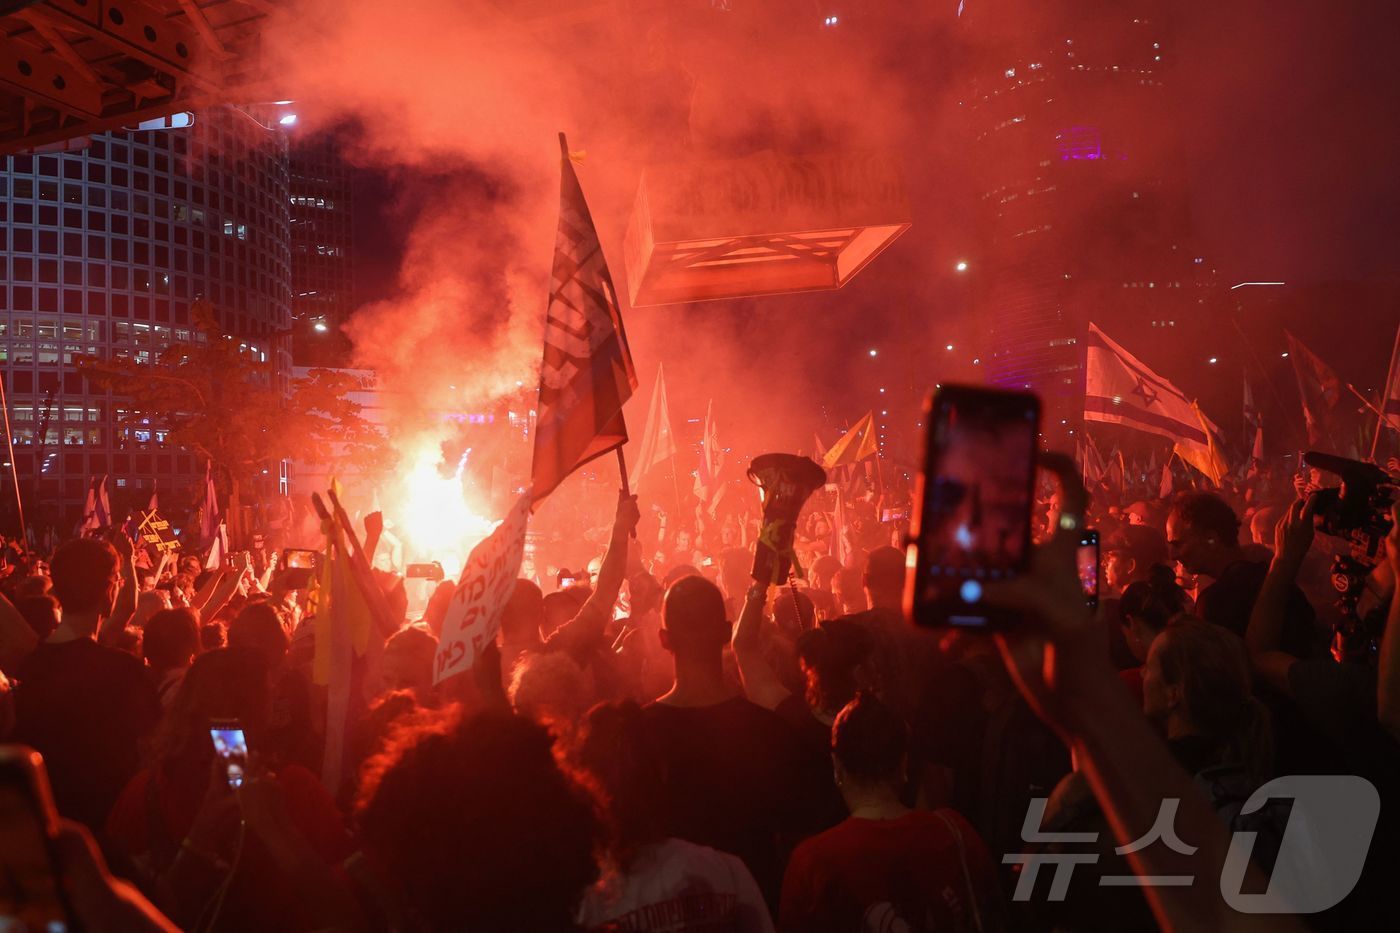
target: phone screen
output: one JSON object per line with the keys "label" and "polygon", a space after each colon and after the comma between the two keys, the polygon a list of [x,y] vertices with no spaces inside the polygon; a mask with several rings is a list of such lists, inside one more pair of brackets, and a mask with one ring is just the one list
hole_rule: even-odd
{"label": "phone screen", "polygon": [[1009,619],[986,606],[982,598],[986,582],[1011,578],[1027,568],[1030,550],[1030,523],[1040,402],[1033,394],[953,386],[937,390],[929,403],[925,465],[919,479],[919,499],[910,562],[915,569],[906,594],[915,623],[928,626],[990,627]]}
{"label": "phone screen", "polygon": [[0,930],[38,930],[59,933],[70,928],[68,913],[57,871],[52,860],[51,840],[56,828],[56,815],[52,808],[39,756],[30,750],[12,747],[0,761]]}
{"label": "phone screen", "polygon": [[317,552],[311,549],[289,548],[283,550],[283,566],[287,568],[314,568]]}
{"label": "phone screen", "polygon": [[224,760],[229,786],[234,789],[241,788],[244,779],[248,753],[248,747],[244,731],[236,724],[216,724],[211,727],[210,732],[216,753]]}
{"label": "phone screen", "polygon": [[1082,591],[1088,606],[1092,608],[1098,606],[1099,586],[1099,568],[1100,564],[1099,547],[1099,534],[1097,530],[1088,529],[1083,532],[1077,550],[1077,568]]}

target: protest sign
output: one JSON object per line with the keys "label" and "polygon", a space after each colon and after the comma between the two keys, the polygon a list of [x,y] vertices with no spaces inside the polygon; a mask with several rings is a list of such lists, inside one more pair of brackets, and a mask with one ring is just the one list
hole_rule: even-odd
{"label": "protest sign", "polygon": [[181,543],[173,534],[169,521],[161,518],[156,510],[152,509],[149,513],[143,513],[143,518],[138,529],[143,544],[154,547],[158,553],[174,552],[181,548]]}
{"label": "protest sign", "polygon": [[477,544],[466,561],[455,592],[445,614],[435,664],[435,682],[439,683],[451,676],[471,669],[482,650],[495,638],[503,610],[513,591],[522,559],[531,498],[528,492],[516,502],[503,522],[487,537]]}

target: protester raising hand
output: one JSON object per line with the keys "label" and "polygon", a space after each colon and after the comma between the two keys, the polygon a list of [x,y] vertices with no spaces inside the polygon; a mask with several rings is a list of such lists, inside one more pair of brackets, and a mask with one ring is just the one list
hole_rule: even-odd
{"label": "protester raising hand", "polygon": [[[1086,605],[1078,578],[1076,555],[1088,495],[1077,474],[1078,468],[1072,459],[1061,454],[1043,453],[1040,463],[1061,479],[1060,511],[1051,538],[1032,552],[1030,572],[1014,580],[992,583],[987,588],[987,601],[1027,613],[1027,629],[997,637],[1002,656],[1021,691],[1036,712],[1072,746],[1076,717],[1099,698],[1087,693],[1118,682],[1109,658],[1103,627],[1095,624],[1091,610]],[[1113,701],[1129,699],[1114,694]]]}
{"label": "protester raising hand", "polygon": [[1276,526],[1274,546],[1275,560],[1286,561],[1295,573],[1312,544],[1315,536],[1315,522],[1314,518],[1318,495],[1314,492],[1294,501]]}
{"label": "protester raising hand", "polygon": [[[1074,555],[1088,499],[1075,462],[1065,455],[1041,455],[1041,464],[1059,478],[1061,507],[1050,540],[1033,551],[1030,572],[1015,580],[987,587],[987,601],[1025,614],[1018,630],[996,636],[1004,661],[1027,702],[1071,747],[1120,844],[1126,848],[1150,834],[1166,801],[1179,800],[1174,828],[1189,850],[1184,853],[1160,844],[1137,848],[1126,856],[1138,877],[1177,875],[1194,877],[1194,883],[1184,887],[1142,887],[1157,920],[1164,930],[1303,930],[1302,925],[1288,916],[1239,914],[1224,901],[1220,884],[1230,839],[1203,792],[1196,786],[1130,699],[1109,662],[1106,645],[1080,593]],[[1246,889],[1262,890],[1262,878],[1252,865],[1245,879]]]}
{"label": "protester raising hand", "polygon": [[612,618],[612,611],[618,597],[624,577],[630,540],[640,519],[640,511],[636,497],[623,490],[619,492],[616,512],[609,545],[599,570],[596,586],[592,594],[571,620],[559,628],[547,642],[548,648],[567,651],[577,662],[584,663],[592,652],[598,649],[605,627]]}

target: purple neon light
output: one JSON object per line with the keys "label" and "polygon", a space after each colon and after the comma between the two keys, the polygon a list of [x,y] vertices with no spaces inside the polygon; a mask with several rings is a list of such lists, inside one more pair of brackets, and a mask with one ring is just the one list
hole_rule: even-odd
{"label": "purple neon light", "polygon": [[1055,135],[1061,160],[1096,160],[1104,158],[1100,130],[1095,126],[1073,126],[1062,130]]}

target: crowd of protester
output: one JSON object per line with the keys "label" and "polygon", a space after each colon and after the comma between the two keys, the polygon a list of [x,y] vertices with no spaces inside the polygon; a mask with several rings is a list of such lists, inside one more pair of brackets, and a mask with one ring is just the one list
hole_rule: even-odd
{"label": "crowd of protester", "polygon": [[[634,496],[620,496],[605,551],[576,572],[516,581],[496,639],[469,673],[435,685],[435,650],[451,582],[410,619],[402,579],[374,570],[357,582],[380,588],[394,627],[356,662],[344,741],[328,743],[328,695],[314,672],[318,603],[273,561],[245,553],[213,571],[192,555],[153,560],[120,532],[68,541],[47,555],[8,541],[0,590],[0,738],[42,752],[64,829],[55,850],[74,913],[91,929],[836,931],[1294,929],[1300,918],[1238,914],[1220,899],[1230,833],[1256,833],[1248,886],[1262,890],[1289,821],[1287,806],[1244,806],[1269,778],[1290,774],[1360,774],[1379,788],[1382,814],[1360,884],[1339,907],[1304,920],[1319,929],[1375,929],[1398,865],[1393,807],[1400,780],[1400,528],[1383,539],[1358,610],[1376,623],[1371,658],[1338,663],[1327,650],[1338,620],[1327,563],[1349,546],[1314,529],[1321,475],[1137,499],[1104,484],[1087,491],[1073,462],[1050,454],[1034,517],[1037,548],[1029,575],[989,587],[987,598],[1023,616],[1007,636],[915,629],[902,614],[908,490],[821,491],[803,512],[796,544],[805,579],[777,587],[750,578],[758,511],[657,528]],[[245,730],[251,757],[236,790],[209,740],[209,723],[232,719]],[[1075,560],[1080,528],[1100,530],[1103,562],[1097,610],[1086,607]],[[1044,871],[1031,898],[1015,896],[1036,857],[1079,852],[1078,868],[1057,898]],[[1173,831],[1192,850],[1128,844],[1149,834],[1166,798],[1178,800]],[[1112,875],[1194,875],[1187,888],[1099,884]],[[338,748],[344,767],[327,768],[328,747]]]}

